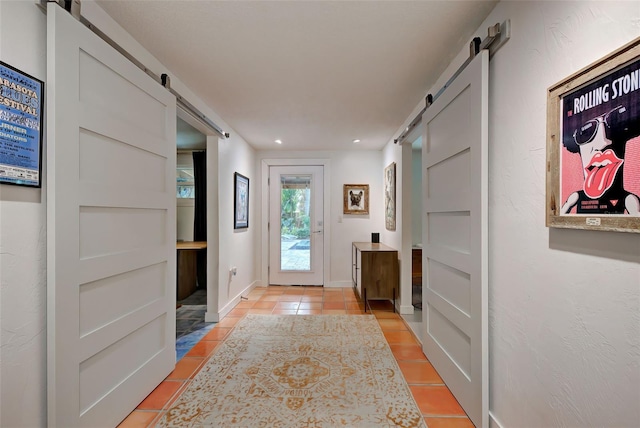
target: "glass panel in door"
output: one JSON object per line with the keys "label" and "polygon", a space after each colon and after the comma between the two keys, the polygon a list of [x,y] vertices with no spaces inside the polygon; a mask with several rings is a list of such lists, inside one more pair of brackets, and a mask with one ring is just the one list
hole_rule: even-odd
{"label": "glass panel in door", "polygon": [[280,175],[280,187],[281,215],[280,222],[281,248],[280,271],[310,271],[311,265],[310,252],[310,219],[311,175]]}

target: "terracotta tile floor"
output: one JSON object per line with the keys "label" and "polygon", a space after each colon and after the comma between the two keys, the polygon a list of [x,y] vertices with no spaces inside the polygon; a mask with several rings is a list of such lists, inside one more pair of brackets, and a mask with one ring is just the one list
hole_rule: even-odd
{"label": "terracotta tile floor", "polygon": [[[182,393],[207,360],[233,329],[236,323],[248,313],[271,314],[364,314],[364,306],[357,298],[352,289],[344,288],[292,287],[272,286],[254,289],[220,322],[195,345],[177,364],[175,370],[118,426],[124,428],[153,427],[170,406]],[[423,353],[419,344],[400,316],[392,311],[391,302],[371,302],[373,311],[427,424],[431,428],[473,428],[473,425]]]}

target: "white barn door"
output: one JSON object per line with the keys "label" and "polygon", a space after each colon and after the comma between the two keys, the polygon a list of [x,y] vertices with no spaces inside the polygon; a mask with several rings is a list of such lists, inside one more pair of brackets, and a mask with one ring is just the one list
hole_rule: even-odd
{"label": "white barn door", "polygon": [[425,353],[477,428],[488,426],[488,319],[487,233],[488,163],[488,51],[482,51],[426,111],[423,116],[424,131],[423,140],[423,321],[425,335],[423,345]]}
{"label": "white barn door", "polygon": [[176,277],[175,162],[176,108],[173,96],[54,3],[48,3],[47,92],[47,229],[48,425],[54,427],[115,426],[169,374],[175,365],[175,285]]}

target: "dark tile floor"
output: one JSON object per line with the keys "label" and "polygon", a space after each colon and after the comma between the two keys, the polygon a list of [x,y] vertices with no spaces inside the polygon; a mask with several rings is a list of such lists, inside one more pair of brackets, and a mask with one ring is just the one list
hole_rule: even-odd
{"label": "dark tile floor", "polygon": [[177,359],[179,360],[215,326],[215,323],[208,323],[204,321],[207,308],[206,303],[206,290],[198,290],[187,298],[177,302],[179,306],[176,311],[176,341]]}
{"label": "dark tile floor", "polygon": [[183,305],[176,310],[176,338],[179,338],[204,327],[209,324],[204,322],[205,314],[207,309],[207,305]]}
{"label": "dark tile floor", "polygon": [[180,305],[207,305],[207,295],[205,289],[197,289],[195,292],[186,298],[177,302]]}
{"label": "dark tile floor", "polygon": [[417,309],[422,309],[422,284],[414,284],[412,287],[412,305]]}

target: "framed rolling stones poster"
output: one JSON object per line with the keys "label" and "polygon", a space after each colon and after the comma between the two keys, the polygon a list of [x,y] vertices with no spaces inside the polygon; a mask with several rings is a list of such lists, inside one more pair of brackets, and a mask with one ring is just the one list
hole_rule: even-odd
{"label": "framed rolling stones poster", "polygon": [[546,223],[548,227],[559,227],[640,233],[640,37],[615,52],[551,87],[548,92],[547,143],[547,210]]}

